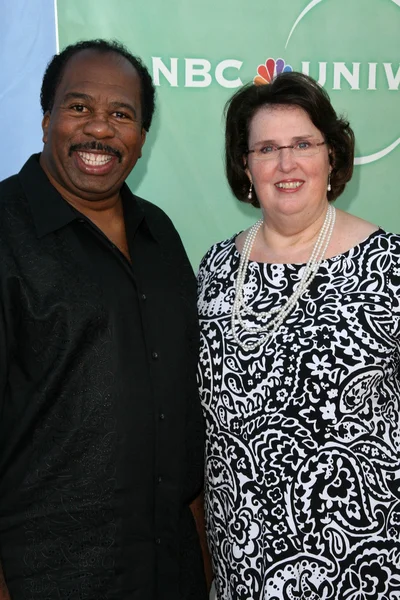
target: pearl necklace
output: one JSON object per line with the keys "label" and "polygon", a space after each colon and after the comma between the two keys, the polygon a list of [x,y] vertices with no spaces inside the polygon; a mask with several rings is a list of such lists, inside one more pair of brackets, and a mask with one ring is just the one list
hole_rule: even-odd
{"label": "pearl necklace", "polygon": [[[326,214],[325,219],[313,249],[309,260],[306,265],[301,279],[293,293],[281,308],[274,307],[268,311],[257,312],[245,305],[243,294],[244,281],[251,252],[256,236],[263,222],[262,218],[251,227],[246,237],[240,259],[235,289],[235,297],[232,311],[231,324],[233,338],[243,350],[253,350],[261,345],[272,336],[274,332],[278,330],[284,320],[294,309],[300,297],[310,285],[314,278],[324,257],[331,238],[335,220],[335,208],[329,204]],[[243,330],[251,334],[264,334],[260,339],[252,343],[245,343],[238,339],[237,324],[241,326]],[[268,320],[265,324],[250,326],[245,323],[242,316],[250,315],[264,322]]]}

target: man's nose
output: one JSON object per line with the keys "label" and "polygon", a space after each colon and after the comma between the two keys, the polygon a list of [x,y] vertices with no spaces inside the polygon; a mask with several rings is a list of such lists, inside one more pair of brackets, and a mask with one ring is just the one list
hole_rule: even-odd
{"label": "man's nose", "polygon": [[90,135],[94,137],[99,139],[112,137],[115,135],[115,129],[112,123],[111,124],[107,115],[94,114],[86,123],[83,130],[85,134]]}

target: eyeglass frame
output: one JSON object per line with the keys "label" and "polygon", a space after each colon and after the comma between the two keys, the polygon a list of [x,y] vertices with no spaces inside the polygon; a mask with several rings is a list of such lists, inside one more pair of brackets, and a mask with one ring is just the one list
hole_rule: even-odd
{"label": "eyeglass frame", "polygon": [[[279,146],[275,149],[277,153],[283,149],[289,148],[294,151],[294,145],[285,145],[283,146]],[[316,148],[317,147],[328,144],[325,140],[321,142],[315,144]],[[257,152],[256,148],[252,150],[248,149],[246,155]],[[258,160],[270,160],[274,158],[274,153],[272,153],[272,157],[270,158],[264,158]],[[310,154],[308,156],[314,156],[319,153],[319,149],[316,153]],[[275,158],[279,158],[280,155],[279,152]],[[307,158],[307,153],[303,156]]]}

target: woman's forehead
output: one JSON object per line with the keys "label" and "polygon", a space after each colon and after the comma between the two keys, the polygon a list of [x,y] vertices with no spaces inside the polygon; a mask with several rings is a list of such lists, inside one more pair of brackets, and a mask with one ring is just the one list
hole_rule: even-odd
{"label": "woman's forehead", "polygon": [[278,135],[283,136],[297,137],[301,135],[319,134],[319,130],[315,127],[306,111],[299,107],[294,105],[267,105],[259,108],[250,121],[249,130],[249,137],[262,135],[263,139],[266,136],[273,138]]}

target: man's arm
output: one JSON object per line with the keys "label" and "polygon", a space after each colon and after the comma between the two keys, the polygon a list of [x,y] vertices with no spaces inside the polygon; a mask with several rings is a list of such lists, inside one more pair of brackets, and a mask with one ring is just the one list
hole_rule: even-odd
{"label": "man's arm", "polygon": [[10,600],[10,597],[7,586],[5,581],[1,563],[0,564],[0,600]]}
{"label": "man's arm", "polygon": [[[3,297],[0,297],[0,363],[1,367],[0,372],[0,414],[1,412],[5,396],[5,391],[7,383],[9,364],[9,356],[7,338],[6,316],[5,315],[4,301]],[[10,600],[10,596],[8,590],[4,576],[2,564],[0,560],[0,600]]]}
{"label": "man's arm", "polygon": [[[191,503],[190,507],[195,521],[203,556],[204,568],[208,593],[210,590],[213,578],[213,574],[211,560],[206,537],[205,525],[204,502],[204,494],[203,492]],[[2,600],[1,596],[0,600]]]}

